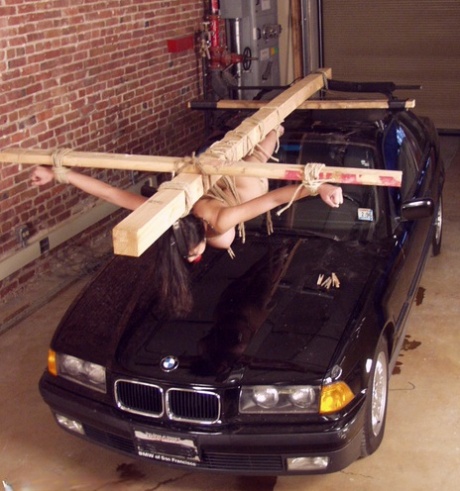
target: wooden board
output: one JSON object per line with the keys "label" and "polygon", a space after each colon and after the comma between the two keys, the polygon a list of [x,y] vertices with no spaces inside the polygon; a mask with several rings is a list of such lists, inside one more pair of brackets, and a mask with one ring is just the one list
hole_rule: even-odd
{"label": "wooden board", "polygon": [[[148,156],[72,151],[62,157],[62,165],[69,167],[94,168],[138,171],[143,172],[153,172],[176,173],[180,170],[180,175],[173,181],[178,183],[178,187],[187,187],[189,180],[183,180],[181,176],[189,174],[196,176],[200,175],[219,176],[224,175],[235,176],[243,174],[250,177],[265,177],[271,179],[298,181],[302,180],[303,176],[304,165],[288,163],[261,163],[253,162],[249,165],[244,161],[233,162],[220,160],[215,157],[199,164],[193,163],[191,159],[184,159],[180,157]],[[327,167],[324,172],[320,173],[319,178],[335,184],[352,183],[367,185],[392,186],[401,187],[401,172],[372,169],[366,169]],[[53,150],[25,150],[18,148],[11,148],[0,152],[0,162],[37,165],[53,165]],[[195,189],[201,192],[202,186]],[[194,182],[193,177],[190,182]]]}
{"label": "wooden board", "polygon": [[113,229],[113,241],[115,254],[133,256],[138,257],[166,231],[169,227],[183,215],[186,210],[186,201],[183,190],[179,189],[181,184],[188,189],[189,199],[193,202],[197,201],[204,193],[202,176],[190,174],[181,174],[173,180],[178,185],[178,189],[163,189],[157,192]]}
{"label": "wooden board", "polygon": [[[320,73],[311,74],[298,82],[275,98],[249,118],[245,120],[234,130],[226,134],[222,140],[218,142],[200,156],[200,160],[203,164],[212,163],[218,160],[235,162],[239,161],[251,152],[257,143],[263,140],[268,133],[279,126],[285,118],[307,99],[324,87],[324,77],[331,78],[331,69],[323,69]],[[181,216],[187,212],[186,195],[185,191],[176,190],[174,197],[164,196],[164,191],[160,191],[128,216],[113,229],[114,253],[138,257],[163,233]],[[183,179],[187,180],[186,185],[196,190],[202,183],[201,176],[184,175]],[[195,203],[207,189],[203,189],[203,193],[197,192],[193,195],[189,194],[189,204]],[[174,205],[168,205],[166,199],[171,200]],[[155,234],[151,235],[153,229]]]}
{"label": "wooden board", "polygon": [[[300,110],[312,110],[357,109],[409,109],[415,107],[415,99],[410,99],[403,101],[389,101],[386,99],[365,99],[363,100],[352,99],[348,100],[309,100],[302,103],[297,109]],[[188,103],[189,109],[208,110],[224,109],[237,110],[257,110],[265,106],[267,103],[261,100],[231,100],[209,101],[202,101],[196,100]]]}
{"label": "wooden board", "polygon": [[[199,165],[184,158],[104,154],[92,152],[81,152],[66,150],[59,153],[59,161],[63,166],[93,167],[153,172],[179,172],[181,173],[113,229],[114,253],[138,257],[179,218],[188,212],[193,205],[207,190],[204,183],[211,186],[222,174],[235,175],[245,174],[256,177],[265,177],[289,180],[301,180],[303,175],[303,165],[271,164],[255,164],[247,165],[241,160],[253,151],[259,142],[263,140],[268,133],[279,126],[288,115],[299,107],[311,96],[324,87],[325,79],[331,77],[331,69],[324,69],[302,79],[271,101],[263,104],[254,115],[246,119],[234,130],[227,133],[224,138],[205,151],[199,158]],[[319,178],[327,182],[397,186],[401,185],[401,173],[389,171],[334,168],[329,167],[319,174]],[[0,151],[0,161],[8,162],[53,165],[56,153],[48,150],[25,150],[16,148]],[[204,180],[200,173],[214,176],[211,180]]]}
{"label": "wooden board", "polygon": [[[268,103],[264,103],[253,116],[245,120],[238,128],[226,134],[224,138],[201,155],[199,159],[199,166],[189,159],[173,157],[142,156],[73,151],[65,150],[60,155],[60,163],[65,166],[106,168],[153,172],[181,172],[168,185],[167,189],[162,188],[113,229],[114,253],[138,257],[200,198],[206,190],[200,173],[214,176],[210,184],[214,182],[222,175],[236,175],[245,174],[249,176],[282,179],[293,181],[301,180],[303,176],[303,165],[282,164],[247,164],[241,161],[270,131],[274,129],[293,111],[304,104],[305,100],[324,86],[324,76],[330,78],[331,73],[328,68],[319,73],[310,75],[293,86]],[[368,169],[346,169],[329,167],[319,174],[320,179],[333,183],[348,183],[393,186],[401,186],[401,173]],[[48,150],[27,150],[15,148],[0,152],[0,161],[6,162],[48,165],[53,165],[55,152]]]}
{"label": "wooden board", "polygon": [[[184,161],[183,157],[150,156],[77,151],[72,150],[65,153],[60,160],[61,165],[68,167],[93,168],[123,170],[127,170],[143,172],[176,172],[184,165]],[[25,149],[12,147],[0,151],[0,162],[21,164],[40,165],[54,165],[54,150],[31,149]]]}

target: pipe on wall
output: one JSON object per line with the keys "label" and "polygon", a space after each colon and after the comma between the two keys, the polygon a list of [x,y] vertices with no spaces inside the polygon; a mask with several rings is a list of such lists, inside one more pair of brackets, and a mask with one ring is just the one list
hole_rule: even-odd
{"label": "pipe on wall", "polygon": [[303,75],[305,76],[315,71],[322,66],[321,41],[321,20],[320,16],[321,6],[321,0],[301,0],[302,34],[303,56]]}

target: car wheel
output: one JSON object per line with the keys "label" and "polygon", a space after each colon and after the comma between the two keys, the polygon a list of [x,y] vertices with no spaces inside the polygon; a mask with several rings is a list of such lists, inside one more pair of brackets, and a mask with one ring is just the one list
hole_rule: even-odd
{"label": "car wheel", "polygon": [[443,215],[442,196],[440,196],[437,210],[436,217],[434,223],[434,229],[432,243],[432,252],[434,256],[439,255],[441,251],[442,235],[443,219]]}
{"label": "car wheel", "polygon": [[373,362],[368,389],[365,412],[365,418],[363,432],[363,438],[361,448],[361,457],[365,457],[375,452],[381,443],[384,433],[386,419],[388,392],[389,374],[388,351],[388,345],[386,339],[382,338],[379,342]]}

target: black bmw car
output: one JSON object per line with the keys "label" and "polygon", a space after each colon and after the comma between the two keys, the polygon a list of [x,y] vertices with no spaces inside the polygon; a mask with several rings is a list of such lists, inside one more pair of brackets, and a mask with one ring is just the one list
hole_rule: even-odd
{"label": "black bmw car", "polygon": [[234,244],[234,260],[225,251],[207,250],[201,263],[192,266],[194,309],[186,318],[163,319],[157,315],[150,282],[152,275],[149,250],[139,258],[115,256],[83,291],[64,316],[52,339],[47,369],[40,380],[40,391],[60,426],[71,433],[132,456],[176,466],[238,474],[269,475],[334,472],[375,451],[383,440],[389,378],[405,336],[405,323],[428,255],[440,253],[442,234],[442,190],[444,175],[436,132],[431,123],[404,109],[299,111],[287,120],[278,156],[281,162],[321,162],[334,167],[403,170],[403,187],[342,185],[345,201],[339,209],[328,208],[318,197],[300,200],[279,216],[273,211],[274,234],[267,235],[264,216],[247,223],[246,242]]}

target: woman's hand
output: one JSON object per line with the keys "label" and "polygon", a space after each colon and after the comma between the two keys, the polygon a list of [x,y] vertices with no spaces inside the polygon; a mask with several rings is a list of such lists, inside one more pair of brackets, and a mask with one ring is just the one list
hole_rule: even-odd
{"label": "woman's hand", "polygon": [[334,208],[338,208],[343,202],[342,188],[326,183],[320,185],[319,190],[319,194],[324,202],[328,205]]}
{"label": "woman's hand", "polygon": [[31,176],[31,184],[34,186],[41,186],[53,181],[54,179],[54,175],[53,170],[49,167],[38,166],[33,169]]}

